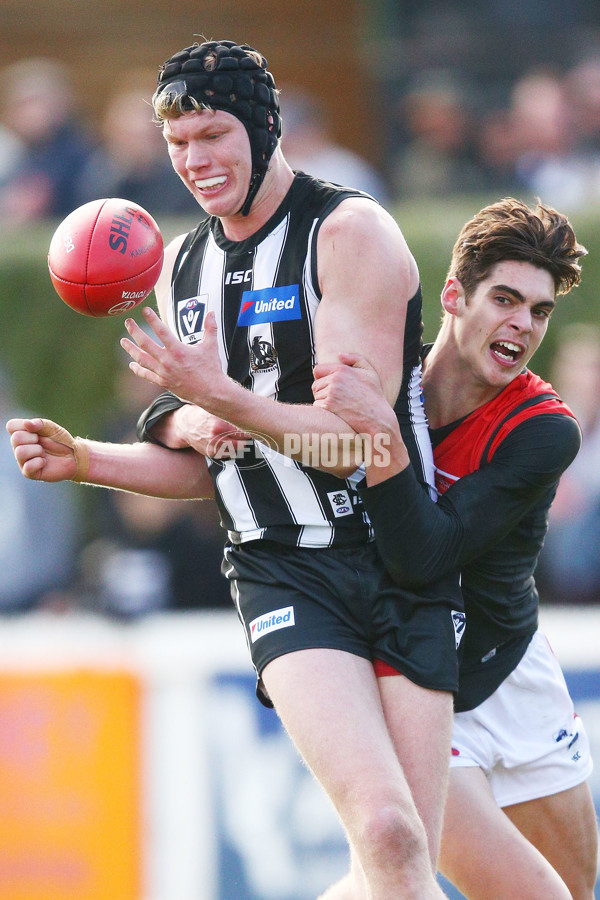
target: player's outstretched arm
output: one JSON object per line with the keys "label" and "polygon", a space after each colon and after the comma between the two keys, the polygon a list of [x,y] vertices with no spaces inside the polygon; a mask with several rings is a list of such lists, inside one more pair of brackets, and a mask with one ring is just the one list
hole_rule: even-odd
{"label": "player's outstretched arm", "polygon": [[50,420],[40,418],[24,419],[14,418],[7,423],[14,454],[24,476],[30,479],[51,482],[70,480],[153,496],[175,499],[199,499],[213,497],[213,487],[205,459],[193,450],[173,451],[151,444],[111,444],[73,437],[68,431]]}

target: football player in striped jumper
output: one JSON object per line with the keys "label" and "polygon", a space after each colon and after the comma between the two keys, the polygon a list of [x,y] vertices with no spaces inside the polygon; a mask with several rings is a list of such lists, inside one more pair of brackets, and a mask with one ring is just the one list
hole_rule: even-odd
{"label": "football player in striped jumper", "polygon": [[[416,590],[399,588],[386,574],[376,550],[370,523],[355,488],[364,447],[344,421],[313,404],[312,387],[314,363],[337,360],[338,352],[361,350],[373,363],[397,412],[421,482],[432,474],[433,462],[420,393],[421,301],[418,270],[395,221],[374,199],[356,190],[322,182],[289,167],[281,150],[278,95],[265,59],[250,47],[214,40],[183,49],[162,65],[153,104],[174,168],[207,215],[197,228],[170,243],[156,291],[160,317],[146,308],[145,317],[157,340],[128,319],[124,344],[133,372],[168,390],[140,417],[138,446],[109,445],[74,438],[43,420],[9,422],[16,455],[25,476],[53,481],[63,477],[165,497],[216,496],[227,538],[223,565],[256,671],[259,699],[274,706],[293,741],[337,808],[356,859],[354,895],[379,900],[400,897],[424,900],[444,896],[435,879],[450,748],[452,697],[458,682],[457,646],[463,615],[456,573]],[[401,677],[379,677],[391,666]]]}
{"label": "football player in striped jumper", "polygon": [[467,616],[452,746],[450,784],[441,853],[441,870],[472,900],[593,900],[599,838],[588,779],[592,766],[588,741],[582,722],[576,714],[559,666],[538,626],[538,599],[533,575],[558,481],[580,447],[580,430],[573,415],[551,386],[526,368],[546,332],[557,294],[568,292],[580,279],[580,259],[585,253],[566,217],[542,205],[535,210],[510,197],[485,208],[464,226],[456,242],[442,295],[443,321],[434,344],[425,348],[423,385],[434,450],[438,503],[433,503],[416,483],[409,458],[373,368],[362,357],[342,357],[345,365],[316,367],[316,401],[365,433],[387,433],[394,436],[390,467],[367,466],[367,485],[361,493],[375,529],[377,542],[389,572],[402,583],[417,586],[459,566]]}

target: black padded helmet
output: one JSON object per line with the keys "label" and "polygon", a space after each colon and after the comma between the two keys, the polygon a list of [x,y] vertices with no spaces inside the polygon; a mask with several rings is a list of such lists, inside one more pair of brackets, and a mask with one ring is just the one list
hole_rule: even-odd
{"label": "black padded helmet", "polygon": [[247,45],[237,45],[232,41],[211,41],[200,44],[196,43],[174,54],[160,67],[155,97],[167,92],[175,98],[182,98],[181,109],[192,111],[195,107],[187,98],[191,98],[204,107],[226,111],[240,120],[246,129],[249,137],[252,157],[252,172],[248,193],[241,210],[243,215],[247,215],[265,174],[281,133],[281,120],[278,97],[273,77],[267,69],[267,60]]}

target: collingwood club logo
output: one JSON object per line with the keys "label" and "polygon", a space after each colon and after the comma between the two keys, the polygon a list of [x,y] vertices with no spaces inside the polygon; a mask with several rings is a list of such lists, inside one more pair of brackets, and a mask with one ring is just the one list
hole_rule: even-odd
{"label": "collingwood club logo", "polygon": [[277,352],[271,343],[263,339],[259,336],[255,336],[250,347],[250,367],[253,372],[261,372],[272,371],[276,366],[277,356]]}

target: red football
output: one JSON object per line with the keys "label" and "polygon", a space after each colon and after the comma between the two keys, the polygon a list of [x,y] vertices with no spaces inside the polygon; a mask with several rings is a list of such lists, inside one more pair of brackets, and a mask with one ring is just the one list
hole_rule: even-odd
{"label": "red football", "polygon": [[161,271],[163,259],[163,240],[157,224],[150,214],[138,204],[119,198],[94,200],[79,207],[67,216],[56,230],[49,247],[48,263],[51,280],[61,299],[77,312],[94,317],[114,316],[127,312],[144,300],[155,286]]}

